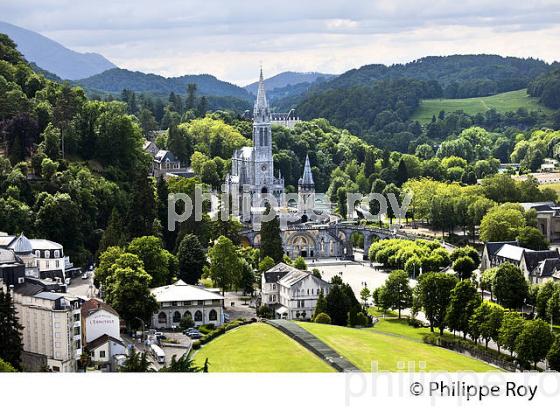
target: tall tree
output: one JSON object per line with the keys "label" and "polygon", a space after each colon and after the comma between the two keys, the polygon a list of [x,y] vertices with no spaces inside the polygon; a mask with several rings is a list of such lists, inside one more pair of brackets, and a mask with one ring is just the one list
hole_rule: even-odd
{"label": "tall tree", "polygon": [[168,251],[163,248],[163,244],[160,238],[153,236],[142,236],[134,239],[128,246],[127,251],[136,255],[142,260],[145,271],[151,276],[152,280],[150,284],[152,288],[169,284],[176,273],[178,263],[176,257]]}
{"label": "tall tree", "polygon": [[420,276],[418,283],[415,289],[415,294],[419,304],[423,309],[430,324],[430,328],[433,333],[434,327],[438,327],[442,335],[446,324],[445,322],[447,310],[451,299],[451,292],[457,282],[456,276],[445,273],[440,273],[428,272]]}
{"label": "tall tree", "polygon": [[398,317],[401,318],[401,311],[412,306],[412,290],[409,284],[409,278],[406,272],[402,270],[394,270],[388,277],[383,287],[383,300],[387,308],[398,310]]}
{"label": "tall tree", "polygon": [[[262,259],[269,256],[277,263],[283,262],[284,253],[280,229],[280,222],[278,217],[276,217],[270,221],[263,222],[261,225],[261,229],[260,233],[261,237],[261,243],[260,250]],[[267,212],[271,211],[267,206]]]}
{"label": "tall tree", "polygon": [[20,369],[20,360],[23,349],[22,337],[20,332],[23,328],[20,324],[18,319],[16,310],[10,293],[5,293],[0,287],[0,358],[12,365],[15,369]]}
{"label": "tall tree", "polygon": [[469,320],[475,310],[481,304],[481,298],[477,291],[476,287],[469,281],[459,281],[455,286],[451,292],[450,303],[446,313],[446,321],[447,325],[453,332],[458,331],[463,332],[463,338],[466,338],[469,327]]}
{"label": "tall tree", "polygon": [[510,351],[510,355],[512,358],[516,345],[516,340],[519,335],[523,330],[525,321],[521,315],[517,312],[513,312],[505,312],[499,332],[499,345]]}
{"label": "tall tree", "polygon": [[121,215],[116,207],[114,208],[111,214],[107,227],[103,233],[102,237],[99,244],[98,252],[103,252],[108,248],[112,246],[124,246],[126,243],[126,232]]}
{"label": "tall tree", "polygon": [[499,304],[506,308],[515,309],[520,308],[523,304],[528,294],[528,284],[520,269],[516,266],[510,263],[504,263],[498,267],[493,283],[494,293]]}
{"label": "tall tree", "polygon": [[538,362],[545,358],[553,342],[553,336],[547,323],[539,319],[526,321],[522,331],[516,339],[516,351],[520,362],[526,365],[533,364],[536,369]]}
{"label": "tall tree", "polygon": [[232,241],[224,236],[220,236],[212,248],[208,251],[209,263],[210,261],[209,269],[210,277],[222,290],[222,294],[234,284],[237,282],[237,278],[241,270],[241,262],[236,252],[235,246]]}
{"label": "tall tree", "polygon": [[156,207],[151,179],[147,178],[145,175],[139,174],[134,181],[132,189],[132,196],[128,213],[128,231],[131,238],[153,235],[153,223],[156,218]]}
{"label": "tall tree", "polygon": [[198,237],[192,234],[186,234],[180,242],[177,255],[179,262],[179,277],[188,284],[196,284],[202,275],[204,267],[206,263],[206,255],[204,249],[200,243]]}
{"label": "tall tree", "polygon": [[196,102],[197,84],[195,83],[191,83],[187,84],[187,88],[186,109],[188,110],[194,110],[196,107]]}

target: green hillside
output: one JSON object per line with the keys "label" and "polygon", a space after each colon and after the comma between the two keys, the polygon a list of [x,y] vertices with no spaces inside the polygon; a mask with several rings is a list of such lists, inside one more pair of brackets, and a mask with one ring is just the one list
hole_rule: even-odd
{"label": "green hillside", "polygon": [[520,90],[507,92],[487,97],[482,97],[459,99],[430,99],[422,100],[420,106],[411,119],[423,122],[431,121],[433,115],[437,116],[440,111],[451,112],[462,110],[468,114],[474,114],[486,111],[493,108],[500,112],[514,111],[521,107],[527,108],[529,111],[534,110],[538,110],[546,112],[550,112],[550,110],[538,103],[538,98],[530,97],[527,93],[525,88]]}

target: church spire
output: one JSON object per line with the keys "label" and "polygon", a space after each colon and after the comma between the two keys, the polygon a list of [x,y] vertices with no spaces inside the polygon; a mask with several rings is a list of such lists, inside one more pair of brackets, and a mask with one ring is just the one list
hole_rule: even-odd
{"label": "church spire", "polygon": [[302,180],[302,184],[305,185],[309,186],[314,185],[313,177],[312,173],[309,158],[307,154],[306,156],[305,164],[304,168]]}
{"label": "church spire", "polygon": [[264,84],[264,78],[263,76],[262,65],[260,69],[260,74],[257,95],[256,101],[254,107],[254,118],[260,122],[269,122],[269,109],[265,91]]}

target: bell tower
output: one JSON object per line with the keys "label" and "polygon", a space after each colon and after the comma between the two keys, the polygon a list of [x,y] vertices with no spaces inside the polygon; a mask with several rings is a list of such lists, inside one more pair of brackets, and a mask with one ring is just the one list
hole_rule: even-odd
{"label": "bell tower", "polygon": [[257,96],[254,107],[253,118],[253,139],[254,155],[255,191],[258,193],[272,193],[271,190],[274,183],[272,147],[271,115],[265,92],[263,73],[261,67]]}

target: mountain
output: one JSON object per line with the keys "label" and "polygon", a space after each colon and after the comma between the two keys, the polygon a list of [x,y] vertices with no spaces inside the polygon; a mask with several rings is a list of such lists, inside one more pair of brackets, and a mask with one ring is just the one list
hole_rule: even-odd
{"label": "mountain", "polygon": [[0,22],[0,32],[8,35],[17,45],[18,50],[22,53],[27,60],[34,63],[39,67],[64,79],[71,80],[75,80],[93,75],[99,73],[116,66],[100,54],[94,53],[81,53],[73,51],[54,41],[38,33],[4,22]]}
{"label": "mountain", "polygon": [[234,97],[242,100],[253,101],[254,97],[249,94],[245,89],[230,83],[220,80],[213,76],[208,74],[194,75],[188,75],[167,78],[156,74],[148,74],[140,72],[117,68],[113,68],[102,73],[77,81],[78,84],[90,90],[115,93],[119,93],[124,89],[128,89],[132,91],[139,92],[149,93],[162,96],[167,95],[171,92],[184,95],[188,84],[194,82],[197,86],[197,93],[201,95],[221,97]]}
{"label": "mountain", "polygon": [[[321,78],[326,80],[335,77],[335,75],[315,72],[293,72],[289,71],[287,72],[283,72],[272,77],[265,79],[265,86],[267,93],[279,89],[304,83],[312,83]],[[258,86],[258,82],[254,82],[244,87],[250,94],[256,95]]]}

